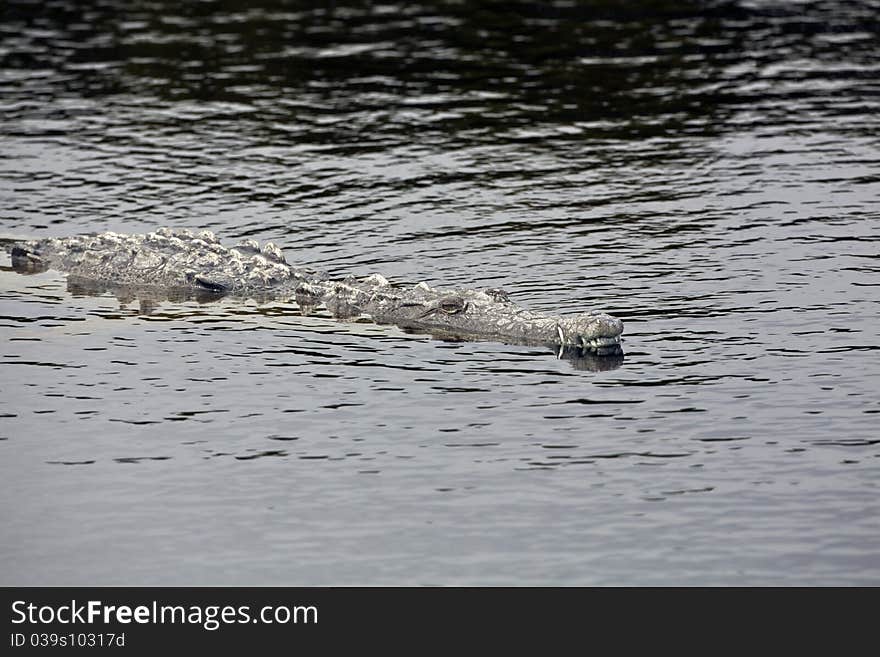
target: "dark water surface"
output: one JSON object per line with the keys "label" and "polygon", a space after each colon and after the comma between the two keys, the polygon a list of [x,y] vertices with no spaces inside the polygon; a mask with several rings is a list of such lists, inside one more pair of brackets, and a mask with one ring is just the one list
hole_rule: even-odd
{"label": "dark water surface", "polygon": [[166,302],[148,315],[111,297],[83,295],[55,271],[29,276],[0,271],[0,496],[0,583],[30,584],[880,584],[880,118],[880,2],[719,2],[469,3],[268,3],[6,0],[0,13],[0,236],[29,238],[104,230],[139,233],[162,226],[210,228],[226,241],[246,236],[277,241],[293,260],[339,275],[379,272],[395,282],[506,288],[520,304],[549,312],[603,308],[626,322],[625,359],[607,366],[555,358],[548,350],[494,343],[449,343],[387,327],[300,316],[294,304]]}

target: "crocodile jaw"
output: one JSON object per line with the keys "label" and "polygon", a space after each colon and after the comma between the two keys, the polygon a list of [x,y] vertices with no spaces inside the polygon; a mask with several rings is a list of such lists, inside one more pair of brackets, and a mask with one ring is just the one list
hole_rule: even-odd
{"label": "crocodile jaw", "polygon": [[620,350],[621,336],[623,329],[623,323],[618,319],[604,313],[588,313],[569,317],[559,317],[557,325],[558,343],[564,346],[573,346],[600,353],[614,353]]}

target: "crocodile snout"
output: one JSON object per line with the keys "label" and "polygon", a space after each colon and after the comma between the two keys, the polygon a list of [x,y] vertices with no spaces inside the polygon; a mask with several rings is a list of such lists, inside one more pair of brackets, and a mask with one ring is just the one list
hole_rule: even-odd
{"label": "crocodile snout", "polygon": [[619,319],[603,313],[590,313],[561,318],[557,327],[561,344],[579,347],[602,354],[607,353],[616,353],[620,351],[621,335],[623,331],[623,324]]}

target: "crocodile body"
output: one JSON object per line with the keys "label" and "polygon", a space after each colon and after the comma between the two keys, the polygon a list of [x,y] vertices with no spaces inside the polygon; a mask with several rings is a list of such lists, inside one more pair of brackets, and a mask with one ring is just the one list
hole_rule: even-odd
{"label": "crocodile body", "polygon": [[21,271],[59,270],[79,279],[121,289],[153,290],[168,295],[237,296],[268,300],[295,300],[305,312],[322,305],[338,318],[357,318],[367,316],[377,323],[397,325],[405,329],[452,337],[575,347],[598,355],[620,354],[621,321],[601,312],[562,316],[539,313],[517,306],[502,290],[438,289],[422,283],[409,287],[391,285],[382,275],[332,280],[311,268],[289,265],[280,249],[270,242],[260,246],[255,240],[245,240],[232,247],[224,247],[210,231],[197,232],[165,228],[141,236],[106,233],[20,242],[10,249],[14,269]]}

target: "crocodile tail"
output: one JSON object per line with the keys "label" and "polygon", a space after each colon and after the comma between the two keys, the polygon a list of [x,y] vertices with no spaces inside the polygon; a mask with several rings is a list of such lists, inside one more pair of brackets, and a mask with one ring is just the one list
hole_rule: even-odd
{"label": "crocodile tail", "polygon": [[24,273],[36,273],[44,271],[48,268],[48,264],[39,254],[34,248],[33,243],[15,243],[10,249],[10,254],[13,268],[18,271]]}

